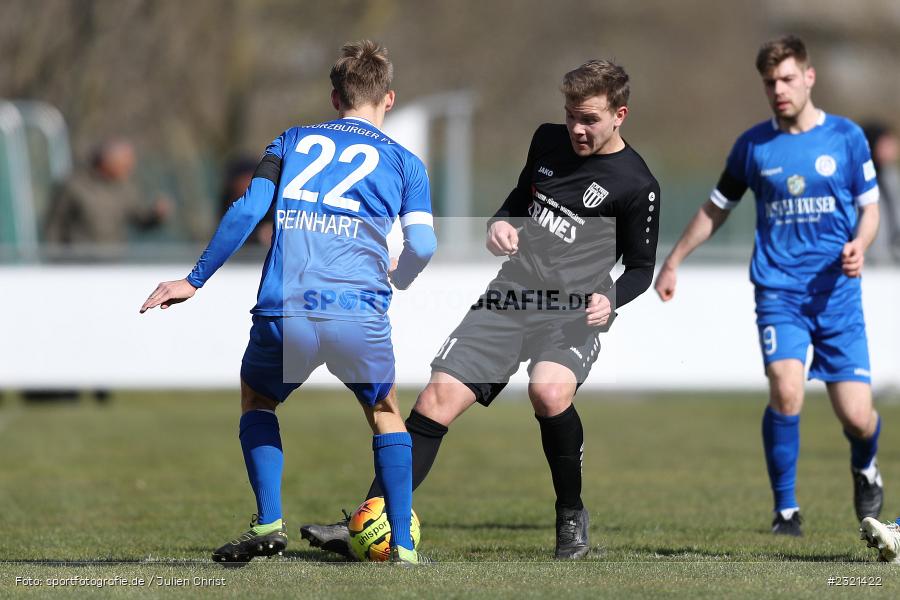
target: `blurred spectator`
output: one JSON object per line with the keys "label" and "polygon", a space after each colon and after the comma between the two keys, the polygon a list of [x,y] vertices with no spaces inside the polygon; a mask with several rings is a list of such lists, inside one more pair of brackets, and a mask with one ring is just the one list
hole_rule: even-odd
{"label": "blurred spectator", "polygon": [[132,180],[136,159],[133,145],[125,140],[111,140],[100,145],[94,153],[89,170],[76,171],[62,186],[60,192],[50,205],[45,231],[45,238],[48,243],[70,246],[83,258],[106,258],[116,256],[127,241],[129,225],[143,230],[155,227],[167,220],[172,212],[172,201],[161,194],[150,207],[142,204],[137,187]]}
{"label": "blurred spectator", "polygon": [[[220,217],[224,215],[235,200],[239,199],[247,189],[251,181],[258,162],[250,158],[242,157],[231,161],[226,168],[225,177],[220,204]],[[273,215],[268,214],[258,225],[248,239],[248,243],[266,247],[270,246],[274,223]]]}
{"label": "blurred spectator", "polygon": [[872,122],[863,126],[870,148],[880,190],[880,223],[878,235],[867,254],[877,263],[900,262],[900,166],[897,161],[900,156],[900,141],[894,131],[884,123]]}

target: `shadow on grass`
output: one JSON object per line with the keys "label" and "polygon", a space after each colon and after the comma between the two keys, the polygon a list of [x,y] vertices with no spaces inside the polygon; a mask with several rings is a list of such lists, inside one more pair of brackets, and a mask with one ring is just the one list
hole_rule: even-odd
{"label": "shadow on grass", "polygon": [[696,546],[670,547],[637,546],[628,549],[639,553],[643,553],[655,556],[675,559],[680,558],[700,557],[717,558],[724,562],[805,562],[864,563],[872,561],[847,553],[819,553],[787,552],[780,550],[771,552],[759,551],[746,555],[724,549],[719,551],[701,548]]}
{"label": "shadow on grass", "polygon": [[73,566],[110,565],[132,564],[137,565],[152,565],[156,564],[173,566],[199,564],[214,564],[210,559],[148,558],[122,558],[106,557],[108,558],[85,559],[46,558],[42,559],[8,559],[0,560],[0,566],[5,565],[62,566],[60,567]]}
{"label": "shadow on grass", "polygon": [[728,558],[734,555],[727,552],[712,551],[694,546],[672,547],[635,546],[637,547],[628,547],[629,550],[639,553],[643,553],[655,556],[674,558],[686,556],[701,556],[713,558]]}
{"label": "shadow on grass", "polygon": [[510,523],[496,523],[492,522],[486,523],[472,523],[468,524],[452,523],[437,523],[429,521],[422,526],[426,526],[430,529],[458,530],[501,530],[518,531],[541,530],[553,530],[555,526],[544,524]]}
{"label": "shadow on grass", "polygon": [[809,554],[782,552],[778,552],[777,554],[769,555],[774,560],[797,562],[825,562],[848,563],[872,563],[872,560],[844,553],[824,554]]}
{"label": "shadow on grass", "polygon": [[354,561],[350,561],[338,554],[317,549],[310,549],[306,550],[292,550],[283,552],[283,557],[290,560],[299,561],[321,563],[326,563],[337,566],[344,565],[353,565],[358,563]]}
{"label": "shadow on grass", "polygon": [[[267,560],[277,561],[281,558],[293,561],[298,561],[315,563],[344,564],[355,564],[340,555],[330,552],[325,551],[318,549],[308,548],[306,549],[294,549],[284,551],[282,557],[274,556],[269,559],[261,557],[257,557],[252,560],[251,563],[264,562]],[[186,549],[192,552],[196,552],[202,555],[210,554],[209,548],[191,547]],[[213,562],[204,560],[195,562]],[[140,563],[144,561],[135,561]]]}

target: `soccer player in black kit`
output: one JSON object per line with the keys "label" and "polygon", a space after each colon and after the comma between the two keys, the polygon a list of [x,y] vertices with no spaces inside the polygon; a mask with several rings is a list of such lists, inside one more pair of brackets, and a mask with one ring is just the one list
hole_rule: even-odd
{"label": "soccer player in black kit", "polygon": [[[476,402],[488,406],[523,362],[529,361],[529,394],[539,426],[556,496],[556,559],[577,559],[587,555],[589,516],[581,498],[584,430],[572,399],[589,372],[600,348],[599,334],[609,328],[617,310],[648,289],[654,272],[660,210],[660,188],[640,155],[621,138],[620,127],[628,114],[629,83],[625,70],[609,61],[591,60],[565,75],[561,88],[565,98],[566,125],[544,124],[535,131],[519,181],[487,226],[487,250],[508,257],[497,276],[437,352],[432,364],[431,380],[419,395],[406,424],[413,440],[413,486],[417,488],[430,470],[449,424]],[[348,555],[346,521],[330,525],[305,525],[300,534],[314,546]],[[613,282],[609,272],[621,257],[624,273]],[[383,495],[375,481],[366,497]]]}

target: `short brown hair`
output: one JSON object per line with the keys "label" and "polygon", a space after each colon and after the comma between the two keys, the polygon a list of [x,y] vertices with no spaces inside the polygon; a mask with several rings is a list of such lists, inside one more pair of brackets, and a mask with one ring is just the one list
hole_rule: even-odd
{"label": "short brown hair", "polygon": [[390,89],[393,73],[393,67],[388,57],[388,50],[380,44],[368,39],[356,42],[350,42],[343,45],[340,51],[340,56],[331,69],[330,78],[334,89],[338,92],[341,103],[346,107],[355,109],[367,104],[378,105]]}
{"label": "short brown hair", "polygon": [[798,64],[805,66],[809,64],[808,54],[805,45],[801,39],[793,35],[787,35],[776,39],[768,41],[761,46],[756,57],[756,68],[761,75],[765,75],[771,69],[777,67],[780,63],[789,58],[793,57]]}
{"label": "short brown hair", "polygon": [[565,74],[561,87],[567,101],[578,103],[595,96],[605,96],[610,109],[614,110],[627,105],[630,93],[629,77],[622,67],[606,60],[590,60],[577,68]]}

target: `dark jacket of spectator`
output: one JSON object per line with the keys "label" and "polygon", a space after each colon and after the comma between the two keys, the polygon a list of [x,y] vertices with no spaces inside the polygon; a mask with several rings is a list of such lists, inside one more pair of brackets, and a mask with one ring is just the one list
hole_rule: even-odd
{"label": "dark jacket of spectator", "polygon": [[131,180],[135,159],[133,149],[129,143],[119,141],[106,144],[97,151],[91,170],[83,172],[77,172],[63,184],[49,211],[45,228],[45,239],[48,243],[66,245],[121,245],[127,241],[129,226],[144,229],[154,227],[165,221],[171,211],[170,200],[160,197],[153,206],[143,204],[136,186]]}

